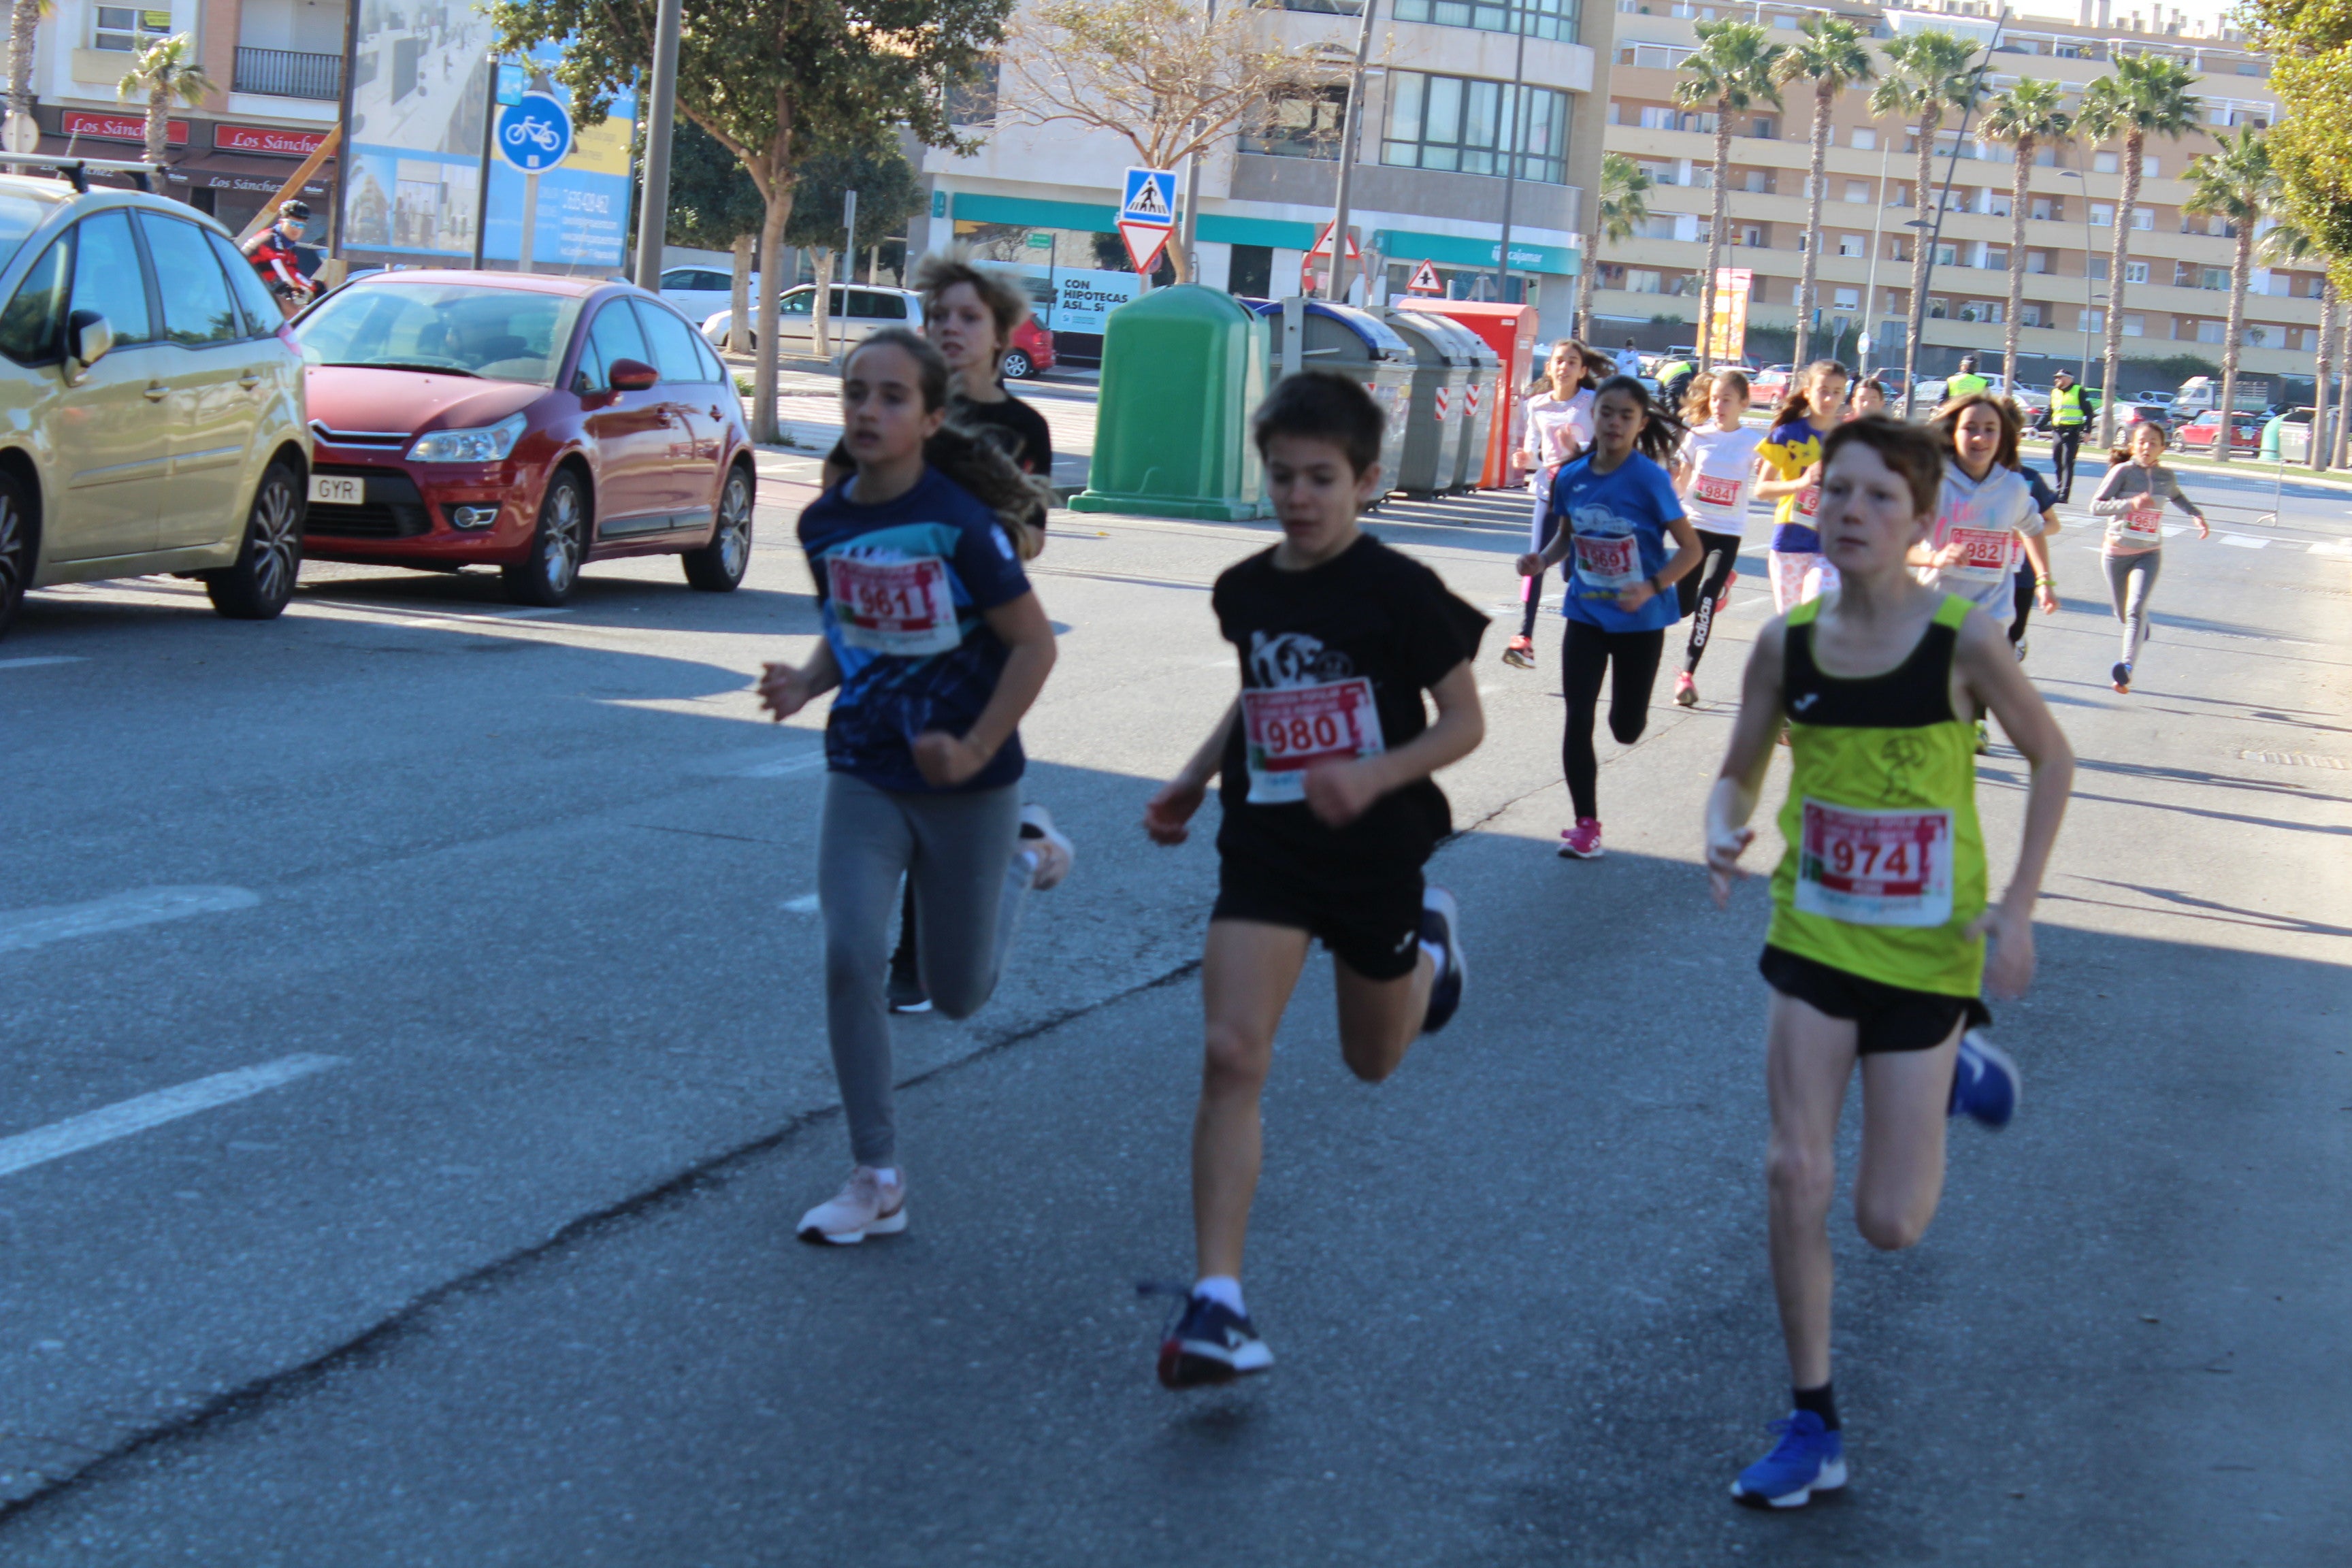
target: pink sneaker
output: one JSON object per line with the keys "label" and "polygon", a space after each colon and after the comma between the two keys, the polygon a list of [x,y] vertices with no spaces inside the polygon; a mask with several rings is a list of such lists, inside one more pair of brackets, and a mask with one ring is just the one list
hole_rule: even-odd
{"label": "pink sneaker", "polygon": [[1677,705],[1690,707],[1696,705],[1698,699],[1693,676],[1687,672],[1678,672],[1675,680],[1673,699]]}
{"label": "pink sneaker", "polygon": [[1601,858],[1603,853],[1601,823],[1596,817],[1580,817],[1574,826],[1561,833],[1563,844],[1559,853],[1561,857],[1586,859]]}
{"label": "pink sneaker", "polygon": [[904,1177],[885,1185],[872,1167],[857,1165],[835,1198],[808,1211],[795,1229],[800,1239],[821,1245],[857,1245],[869,1236],[889,1236],[903,1232],[907,1226]]}

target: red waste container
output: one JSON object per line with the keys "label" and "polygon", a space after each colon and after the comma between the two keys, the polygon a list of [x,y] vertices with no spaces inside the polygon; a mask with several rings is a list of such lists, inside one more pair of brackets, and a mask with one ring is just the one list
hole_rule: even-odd
{"label": "red waste container", "polygon": [[1496,397],[1483,473],[1476,478],[1479,488],[1498,489],[1507,485],[1512,433],[1524,387],[1531,376],[1537,320],[1536,306],[1409,297],[1392,301],[1398,309],[1425,310],[1446,316],[1476,334],[1502,358],[1501,385]]}

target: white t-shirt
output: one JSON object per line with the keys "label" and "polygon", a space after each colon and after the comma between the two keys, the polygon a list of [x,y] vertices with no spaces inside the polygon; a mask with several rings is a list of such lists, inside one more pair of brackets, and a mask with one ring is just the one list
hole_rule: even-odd
{"label": "white t-shirt", "polygon": [[1696,466],[1685,504],[1695,527],[1702,531],[1738,536],[1744,531],[1758,450],[1768,434],[1761,426],[1744,426],[1728,431],[1712,426],[1690,430],[1685,441],[1684,455]]}
{"label": "white t-shirt", "polygon": [[1534,454],[1539,468],[1549,470],[1570,459],[1566,438],[1572,436],[1578,455],[1591,447],[1593,434],[1591,390],[1580,389],[1563,400],[1545,392],[1526,398],[1526,448]]}
{"label": "white t-shirt", "polygon": [[2039,536],[2045,529],[2030,487],[2020,472],[1995,465],[1982,480],[1971,480],[1956,462],[1948,458],[1934,531],[1927,543],[1936,551],[1956,542],[1968,549],[1963,558],[1948,566],[1918,568],[1916,574],[1924,584],[1966,597],[2004,624],[2011,618],[2011,575],[2021,550],[2020,536]]}

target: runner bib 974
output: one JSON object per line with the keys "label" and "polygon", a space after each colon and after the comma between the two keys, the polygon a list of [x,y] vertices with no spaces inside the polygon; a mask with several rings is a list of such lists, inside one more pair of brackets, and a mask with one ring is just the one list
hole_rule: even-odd
{"label": "runner bib 974", "polygon": [[1859,925],[1934,927],[1948,922],[1953,913],[1953,815],[1948,810],[1874,811],[1827,805],[1807,796],[1802,802],[1801,841],[1793,900],[1798,910]]}

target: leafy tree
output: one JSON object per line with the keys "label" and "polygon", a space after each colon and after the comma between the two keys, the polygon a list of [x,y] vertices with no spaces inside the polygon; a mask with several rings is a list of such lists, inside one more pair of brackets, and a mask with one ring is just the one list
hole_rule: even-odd
{"label": "leafy tree", "polygon": [[1597,199],[1588,206],[1579,279],[1579,295],[1575,316],[1579,340],[1590,343],[1591,340],[1591,295],[1599,260],[1599,242],[1603,239],[1613,246],[1631,238],[1648,216],[1646,195],[1654,184],[1650,175],[1633,159],[1621,153],[1604,153]]}
{"label": "leafy tree", "polygon": [[[2231,291],[2225,335],[2221,409],[2235,408],[2234,394],[2242,350],[2245,297],[2250,287],[2256,227],[2279,205],[2277,180],[2263,132],[2248,125],[2233,139],[2222,140],[2218,150],[2192,158],[2188,172],[2192,192],[2183,212],[2193,216],[2221,216],[2228,220],[2234,237]],[[2213,455],[2217,462],[2229,461],[2228,441],[2217,439]]]}
{"label": "leafy tree", "polygon": [[[2329,439],[2329,381],[2335,349],[2339,296],[2331,272],[2323,272],[2321,283],[2321,317],[2315,369],[2315,408],[2308,466],[2317,470],[2330,466],[2333,444]],[[2327,268],[2331,261],[2309,231],[2290,219],[2274,226],[2260,242],[2260,254],[2265,264],[2276,268]],[[2284,184],[2281,180],[2280,197],[2284,200]],[[2339,406],[2338,419],[2345,411]]]}
{"label": "leafy tree", "polygon": [[1765,28],[1753,22],[1726,21],[1695,25],[1701,46],[1683,60],[1672,97],[1677,109],[1713,113],[1716,117],[1713,205],[1706,268],[1702,282],[1697,348],[1702,370],[1712,363],[1714,282],[1718,274],[1726,229],[1731,115],[1748,111],[1760,102],[1780,109],[1782,102],[1774,73],[1781,47],[1769,41]]}
{"label": "leafy tree", "polygon": [[[880,237],[899,231],[928,200],[916,172],[892,140],[857,150],[821,152],[802,164],[797,174],[798,200],[784,237],[788,244],[818,251],[816,352],[827,353],[827,320],[836,257],[846,254],[854,276],[856,254]],[[857,235],[851,237],[845,229],[845,192],[857,191]]]}
{"label": "leafy tree", "polygon": [[[728,0],[684,0],[677,109],[737,157],[762,199],[760,253],[762,280],[782,277],[782,252],[802,166],[816,148],[870,145],[901,126],[926,145],[967,146],[949,124],[950,91],[980,75],[1003,34],[1013,0],[833,0],[822,5],[746,5]],[[654,0],[499,0],[493,11],[502,50],[520,53],[542,44],[561,44],[564,55],[554,75],[574,93],[574,119],[593,125],[653,56]],[[755,370],[752,431],[761,442],[777,439],[776,289],[761,288],[753,327],[763,347]]]}
{"label": "leafy tree", "polygon": [[2273,164],[2279,174],[2285,214],[2327,257],[2352,258],[2352,138],[2345,135],[2344,109],[2352,102],[2352,0],[2247,0],[2242,12],[2252,25],[2254,44],[2271,53],[2270,81],[2285,111],[2270,133]]}
{"label": "leafy tree", "polygon": [[2200,121],[2198,102],[2189,90],[2200,79],[2168,56],[2116,56],[2109,74],[2095,79],[2085,90],[2076,122],[2077,132],[2090,143],[2121,140],[2123,188],[2117,206],[2109,273],[2109,301],[2105,316],[2104,379],[2111,394],[2101,401],[2100,441],[2113,440],[2121,357],[2121,338],[2126,294],[2126,258],[2144,169],[2146,142],[2152,134],[2176,140]]}
{"label": "leafy tree", "polygon": [[1890,70],[1867,100],[1873,116],[1916,120],[1917,136],[1915,209],[1923,226],[1914,231],[1911,305],[1905,355],[1905,389],[1901,413],[1907,417],[1917,376],[1917,358],[1925,317],[1927,273],[1933,247],[1931,204],[1943,202],[1948,194],[1931,192],[1936,137],[1947,113],[1956,109],[1965,115],[1980,101],[1985,90],[1985,68],[1972,63],[1977,48],[1971,41],[1942,29],[1931,28],[1895,38],[1885,47]]}
{"label": "leafy tree", "polygon": [[169,112],[174,101],[190,108],[200,107],[216,87],[202,65],[194,59],[192,37],[184,33],[157,40],[137,57],[132,67],[118,82],[118,96],[127,102],[136,96],[145,97],[144,156],[149,163],[162,163],[168,146]]}
{"label": "leafy tree", "polygon": [[1801,41],[1786,47],[1776,64],[1776,76],[1780,82],[1811,81],[1814,96],[1806,247],[1798,295],[1793,362],[1801,365],[1807,359],[1811,319],[1817,306],[1817,261],[1822,240],[1822,215],[1826,182],[1825,167],[1835,100],[1846,88],[1874,81],[1876,73],[1864,32],[1852,22],[1840,17],[1817,15],[1801,24]]}
{"label": "leafy tree", "polygon": [[740,236],[758,233],[765,208],[758,189],[733,153],[692,121],[680,121],[674,129],[666,237],[669,244],[708,249],[728,249]]}
{"label": "leafy tree", "polygon": [[2003,370],[2013,398],[2016,389],[2024,272],[2023,258],[2030,174],[2038,144],[2064,138],[2072,130],[2072,117],[2063,109],[2063,87],[2053,79],[2025,78],[1992,102],[1980,127],[1984,140],[2013,148],[2010,288],[2005,323]]}

